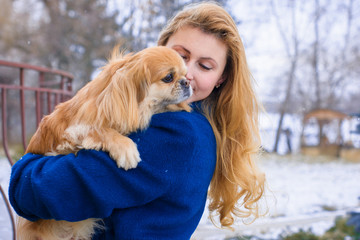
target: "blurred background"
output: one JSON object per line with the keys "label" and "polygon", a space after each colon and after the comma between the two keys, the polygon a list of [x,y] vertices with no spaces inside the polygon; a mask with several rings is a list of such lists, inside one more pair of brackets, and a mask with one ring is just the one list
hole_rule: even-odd
{"label": "blurred background", "polygon": [[[315,225],[310,219],[319,219],[316,224],[323,223],[316,234],[321,236],[335,223],[335,217],[344,216],[359,207],[360,183],[360,0],[223,0],[218,2],[228,10],[235,20],[245,47],[248,63],[256,82],[254,86],[265,110],[260,116],[260,127],[264,153],[259,161],[269,179],[269,215],[250,234],[267,239],[279,239],[289,232],[295,232],[306,224],[293,216],[305,216],[307,224],[314,229]],[[72,91],[75,92],[99,73],[98,69],[104,65],[113,47],[120,42],[126,51],[137,51],[146,47],[155,46],[160,31],[171,16],[186,5],[197,1],[175,0],[75,0],[0,0],[0,60],[23,63],[65,71],[73,75]],[[9,91],[5,106],[1,104],[0,109],[7,111],[6,121],[7,139],[15,159],[23,154],[23,148],[18,146],[21,134],[18,93]],[[195,239],[223,239],[243,234],[246,228],[242,228],[236,233],[212,232],[206,211]],[[0,84],[18,85],[20,80],[18,71],[0,65]],[[8,221],[5,210],[0,215],[0,239],[8,239],[9,227],[1,228]],[[31,122],[27,126],[27,140],[35,130],[34,110],[25,111],[26,118]],[[0,182],[6,186],[10,170],[5,161],[0,161]],[[30,73],[28,77],[29,86],[34,86],[38,80]],[[267,227],[268,219],[280,221],[279,226]],[[31,110],[34,100],[27,100],[25,104]],[[297,227],[290,231],[291,226],[292,220]],[[5,155],[0,146],[0,159]],[[317,218],[313,214],[324,214]]]}

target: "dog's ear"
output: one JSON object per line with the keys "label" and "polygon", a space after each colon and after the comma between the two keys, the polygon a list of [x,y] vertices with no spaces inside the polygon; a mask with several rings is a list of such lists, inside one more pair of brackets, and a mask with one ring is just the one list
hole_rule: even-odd
{"label": "dog's ear", "polygon": [[98,114],[98,118],[105,118],[109,125],[120,130],[125,129],[133,131],[138,127],[139,121],[139,104],[145,97],[149,87],[149,83],[148,79],[150,74],[145,64],[141,63],[136,63],[137,61],[131,57],[126,64],[125,64],[112,75],[108,84],[100,94],[97,99]]}
{"label": "dog's ear", "polygon": [[151,83],[151,72],[149,68],[148,67],[147,63],[140,58],[137,58],[133,63],[131,67],[126,71],[127,77],[131,82],[131,83],[136,91],[136,97],[138,104],[143,101],[147,94]]}

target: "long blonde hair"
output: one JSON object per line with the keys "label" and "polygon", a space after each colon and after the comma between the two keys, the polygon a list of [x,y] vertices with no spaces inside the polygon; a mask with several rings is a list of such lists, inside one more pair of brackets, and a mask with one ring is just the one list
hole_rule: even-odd
{"label": "long blonde hair", "polygon": [[183,26],[192,26],[200,29],[205,33],[212,34],[225,43],[228,47],[227,62],[224,72],[226,79],[219,88],[215,88],[211,95],[203,100],[202,108],[211,124],[215,134],[217,143],[217,165],[209,188],[209,209],[211,213],[211,218],[214,222],[214,213],[218,213],[221,225],[229,228],[234,222],[234,216],[245,218],[252,216],[259,217],[259,211],[258,200],[263,196],[265,177],[257,168],[254,162],[254,158],[259,151],[260,143],[258,124],[258,110],[259,106],[252,85],[252,77],[247,64],[244,48],[235,23],[231,16],[220,6],[212,2],[205,2],[198,4],[192,4],[179,13],[169,22],[160,35],[157,45],[165,45],[170,37]]}

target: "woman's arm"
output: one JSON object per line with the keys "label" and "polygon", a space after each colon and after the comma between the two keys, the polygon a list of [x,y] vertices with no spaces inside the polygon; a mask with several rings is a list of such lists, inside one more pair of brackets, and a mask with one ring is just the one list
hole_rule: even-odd
{"label": "woman's arm", "polygon": [[45,219],[52,219],[72,221],[78,221],[90,218],[104,218],[110,216],[113,210],[117,208],[127,208],[145,204],[163,195],[171,185],[173,178],[180,174],[185,174],[186,169],[181,169],[184,163],[192,161],[197,148],[210,139],[214,138],[211,130],[211,135],[202,133],[204,126],[209,126],[207,120],[198,113],[177,112],[159,114],[154,116],[150,126],[146,131],[135,133],[130,136],[137,145],[142,159],[137,168],[127,171],[117,168],[116,164],[106,153],[92,150],[81,150],[76,156],[73,154],[57,156],[46,156],[27,154],[13,166],[9,190],[10,202],[18,214],[30,220]]}

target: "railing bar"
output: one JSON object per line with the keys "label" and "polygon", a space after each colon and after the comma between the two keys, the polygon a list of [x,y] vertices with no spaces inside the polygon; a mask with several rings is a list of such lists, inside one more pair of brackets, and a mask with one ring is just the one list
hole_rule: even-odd
{"label": "railing bar", "polygon": [[[41,92],[39,93],[40,97],[39,95],[40,99],[39,103],[40,111],[40,118],[41,120],[41,116],[43,115],[44,108],[43,110],[44,103],[43,105],[44,101],[42,101],[43,97],[43,93]],[[39,86],[42,87],[44,82],[44,74],[43,72],[39,72]]]}
{"label": "railing bar", "polygon": [[36,102],[36,119],[37,127],[39,126],[41,119],[41,107],[40,100],[41,102],[40,96],[40,92],[38,91],[35,92]]}
{"label": "railing bar", "polygon": [[6,89],[3,89],[2,92],[2,126],[3,144],[5,152],[5,153],[10,164],[13,165],[13,161],[10,155],[8,147],[7,128],[7,108],[6,93]]}
{"label": "railing bar", "polygon": [[[21,119],[22,137],[22,142],[24,149],[25,151],[27,147],[26,138],[26,127],[25,108],[25,101],[24,88],[21,88],[20,91],[20,103]],[[22,68],[20,68],[20,86],[24,86],[24,69]]]}
{"label": "railing bar", "polygon": [[[26,91],[33,91],[35,94],[36,102],[35,111],[37,127],[38,127],[41,121],[43,113],[47,111],[51,112],[55,106],[63,100],[69,99],[73,95],[72,90],[72,85],[73,75],[62,71],[26,64],[10,62],[0,60],[0,66],[3,66],[13,68],[18,68],[20,71],[20,85],[6,85],[0,82],[0,98],[2,103],[0,103],[1,110],[0,112],[2,120],[2,136],[4,151],[9,162],[12,166],[14,162],[10,155],[10,150],[8,144],[8,126],[8,106],[7,97],[8,99],[10,89],[14,90],[20,94],[20,106],[22,138],[22,144],[26,150],[26,126],[28,122],[26,118]],[[25,86],[25,71],[28,70],[37,71],[39,75],[38,86],[34,87],[29,86]],[[16,230],[14,216],[10,204],[3,189],[0,185],[0,193],[4,200],[11,219],[13,234],[13,239],[16,240]],[[45,81],[45,74],[57,75],[61,77],[61,82],[57,84],[55,80]],[[59,90],[59,84],[62,84],[62,88]],[[46,98],[48,102],[46,107],[45,104]],[[50,87],[54,85],[54,88]]]}
{"label": "railing bar", "polygon": [[10,85],[0,84],[0,88],[11,89],[22,89],[32,91],[49,92],[58,93],[63,95],[72,96],[72,92],[68,91],[66,91],[55,89],[40,88],[32,87],[23,87],[14,85]]}
{"label": "railing bar", "polygon": [[73,79],[74,77],[73,75],[69,73],[64,71],[51,69],[43,67],[41,67],[33,65],[20,63],[4,61],[5,60],[0,60],[0,65],[15,68],[21,68],[28,69],[36,71],[50,74],[63,76]]}
{"label": "railing bar", "polygon": [[52,110],[51,98],[51,94],[49,91],[47,94],[47,114],[50,114]]}
{"label": "railing bar", "polygon": [[[10,165],[12,166],[13,165],[13,161],[10,155],[8,150],[7,137],[7,116],[6,112],[7,108],[6,107],[7,103],[6,98],[6,89],[1,89],[2,107],[2,131],[3,137],[2,135],[4,150]],[[11,207],[3,190],[1,184],[0,187],[1,194],[6,205],[7,210],[9,214],[11,221],[12,228],[13,232],[13,240],[16,240],[15,227],[15,220],[13,215],[11,211]]]}

